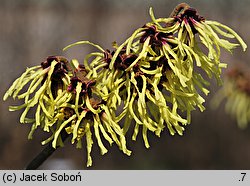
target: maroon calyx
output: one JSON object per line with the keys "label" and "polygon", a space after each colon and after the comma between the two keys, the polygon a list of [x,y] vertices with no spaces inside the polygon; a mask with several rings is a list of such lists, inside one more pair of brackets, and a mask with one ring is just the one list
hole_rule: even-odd
{"label": "maroon calyx", "polygon": [[206,19],[198,14],[196,9],[192,8],[188,8],[186,9],[182,12],[174,17],[176,22],[177,20],[180,23],[185,22],[185,24],[189,24],[191,28],[193,33],[196,34],[198,32],[195,28],[194,24],[196,23],[194,22],[201,22],[205,20]]}
{"label": "maroon calyx", "polygon": [[177,20],[175,21],[179,21],[180,23],[185,19],[189,20],[187,21],[189,22],[191,17],[192,19],[196,20],[194,21],[200,22],[205,20],[206,19],[198,14],[196,9],[192,8],[189,8],[187,9],[183,12],[174,17]]}
{"label": "maroon calyx", "polygon": [[141,37],[140,39],[140,43],[144,43],[149,36],[150,38],[149,45],[151,45],[152,49],[157,48],[155,47],[160,47],[165,43],[167,42],[167,38],[173,34],[171,33],[165,33],[158,31],[157,30],[155,26],[154,25],[152,26],[145,26],[147,25],[143,26],[144,29],[145,27],[144,33]]}
{"label": "maroon calyx", "polygon": [[76,77],[72,77],[70,81],[72,82],[70,84],[67,89],[70,92],[76,93],[76,87],[78,82],[81,82],[82,84],[80,95],[81,96],[85,95],[86,93],[89,96],[91,96],[92,92],[91,88],[95,85],[96,81],[92,80],[89,80],[89,79],[85,77],[81,77],[81,78],[74,76]]}
{"label": "maroon calyx", "polygon": [[45,61],[41,63],[41,67],[44,69],[45,69],[51,66],[51,64],[53,61],[57,61],[58,62],[55,66],[52,76],[52,80],[61,80],[63,76],[67,73],[72,70],[70,65],[68,61],[65,57],[61,56],[49,56]]}

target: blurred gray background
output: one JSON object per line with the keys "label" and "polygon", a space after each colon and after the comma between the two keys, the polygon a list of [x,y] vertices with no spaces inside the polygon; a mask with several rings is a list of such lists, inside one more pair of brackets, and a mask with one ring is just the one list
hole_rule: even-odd
{"label": "blurred gray background", "polygon": [[[0,109],[0,169],[23,169],[44,147],[39,143],[46,138],[41,130],[36,132],[33,140],[26,139],[31,126],[19,123],[20,112],[8,112],[8,105],[17,103],[10,99],[5,102],[2,101],[3,94],[11,84],[27,67],[39,64],[49,55],[63,55],[70,59],[72,57],[82,60],[84,55],[92,49],[87,47],[77,47],[66,52],[62,52],[62,48],[71,43],[81,40],[89,40],[109,49],[113,41],[122,42],[137,28],[142,26],[150,20],[148,12],[150,6],[154,7],[155,17],[167,17],[176,5],[183,1],[169,0],[51,0],[0,0],[0,82],[1,86],[0,93],[1,100]],[[186,129],[184,136],[170,136],[165,129],[160,138],[149,134],[150,148],[145,148],[140,134],[137,141],[128,140],[128,146],[133,152],[130,157],[123,154],[115,145],[109,148],[109,152],[105,156],[101,155],[95,142],[92,154],[93,160],[93,165],[90,169],[250,169],[250,126],[243,131],[238,128],[235,119],[224,113],[223,107],[213,111],[209,106],[210,99],[219,88],[213,79],[211,91],[205,104],[207,108],[202,114],[198,110],[192,113],[192,123]],[[231,0],[195,0],[187,2],[207,19],[216,20],[229,26],[238,32],[248,44],[250,40],[249,32],[250,28],[250,0],[239,1]],[[66,140],[65,147],[58,149],[39,169],[86,169],[86,152],[85,148],[78,150]],[[249,50],[244,53],[240,49],[236,49],[233,56],[225,52],[222,53],[222,60],[230,65],[242,63],[249,64]]]}

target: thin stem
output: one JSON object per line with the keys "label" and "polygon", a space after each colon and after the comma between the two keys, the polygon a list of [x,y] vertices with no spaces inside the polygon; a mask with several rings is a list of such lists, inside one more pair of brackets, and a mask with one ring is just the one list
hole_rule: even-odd
{"label": "thin stem", "polygon": [[181,3],[179,4],[178,4],[172,12],[169,17],[171,17],[172,18],[176,16],[180,13],[184,11],[189,8],[191,7],[186,3]]}
{"label": "thin stem", "polygon": [[[52,143],[49,143],[33,160],[29,163],[25,169],[28,170],[35,170],[40,167],[43,163],[45,161],[53,154],[58,147],[56,149],[52,147]],[[69,135],[64,131],[61,132],[61,137],[63,142],[67,139]]]}

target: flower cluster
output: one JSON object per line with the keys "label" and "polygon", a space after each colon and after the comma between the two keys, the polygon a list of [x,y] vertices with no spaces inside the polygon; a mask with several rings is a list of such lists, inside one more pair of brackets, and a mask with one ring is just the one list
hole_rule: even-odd
{"label": "flower cluster", "polygon": [[[115,120],[105,102],[98,93],[95,87],[97,81],[87,78],[88,71],[83,65],[79,65],[78,61],[74,60],[70,62],[65,58],[61,56],[50,56],[39,66],[28,68],[11,86],[4,96],[5,101],[10,95],[14,98],[23,99],[25,103],[19,106],[10,106],[9,110],[12,111],[18,110],[25,108],[20,118],[20,123],[31,123],[32,127],[28,137],[30,140],[37,127],[41,127],[44,131],[52,133],[50,137],[42,142],[42,145],[52,141],[52,145],[55,149],[58,146],[64,146],[61,137],[62,133],[66,131],[68,135],[72,134],[72,143],[77,142],[77,148],[82,148],[82,138],[86,137],[88,159],[87,162],[87,166],[92,166],[92,160],[90,155],[93,142],[92,132],[94,131],[94,133],[101,151],[101,154],[105,154],[107,150],[103,144],[101,135],[111,144],[115,142],[123,152],[129,155],[131,153],[126,147],[126,142],[121,128]],[[31,108],[36,109],[35,114],[32,118],[28,118],[27,115]]]}
{"label": "flower cluster", "polygon": [[236,66],[238,67],[231,68],[227,73],[224,82],[223,87],[217,92],[212,100],[211,104],[213,108],[217,108],[222,102],[224,100],[226,101],[225,105],[225,109],[226,113],[230,114],[233,118],[236,118],[239,127],[243,129],[247,127],[247,125],[250,121],[250,80],[249,71],[242,67]]}
{"label": "flower cluster", "polygon": [[[166,127],[172,136],[176,133],[182,136],[185,126],[191,122],[191,112],[198,107],[202,112],[205,108],[203,104],[205,100],[201,94],[207,95],[209,83],[199,69],[203,70],[209,78],[215,77],[220,84],[221,69],[227,65],[220,62],[220,48],[230,51],[240,44],[245,52],[247,46],[243,40],[229,27],[214,21],[208,21],[198,14],[196,10],[183,3],[178,5],[169,18],[155,18],[151,7],[150,11],[151,21],[135,31],[125,42],[119,45],[114,42],[113,50],[105,50],[100,46],[88,41],[80,41],[67,46],[64,50],[77,45],[86,44],[94,46],[98,51],[86,55],[81,65],[74,59],[69,62],[63,57],[51,56],[39,66],[28,68],[24,74],[16,80],[4,96],[4,100],[9,96],[17,97],[25,100],[22,106],[10,107],[10,111],[25,108],[20,120],[21,123],[34,123],[29,136],[31,138],[35,129],[40,125],[45,131],[52,132],[52,136],[43,143],[51,141],[53,146],[62,145],[61,134],[63,130],[72,135],[72,143],[77,142],[77,147],[81,147],[81,140],[85,135],[87,143],[88,161],[87,166],[91,165],[92,130],[103,155],[107,151],[101,140],[100,133],[110,144],[114,141],[124,153],[130,155],[130,151],[126,147],[126,135],[129,128],[134,127],[132,139],[136,140],[137,135],[142,127],[142,134],[145,145],[148,149],[149,145],[146,132],[150,131],[159,136]],[[29,110],[36,107],[36,115],[31,119],[26,117]],[[30,82],[29,88],[23,94],[18,93]],[[230,43],[227,39],[235,38],[239,43]]]}
{"label": "flower cluster", "polygon": [[[146,24],[141,28],[137,29],[125,42],[120,45],[115,44],[112,52],[109,50],[104,51],[104,57],[100,58],[100,52],[94,60],[89,62],[92,68],[104,67],[99,71],[95,71],[96,81],[101,82],[105,88],[103,90],[108,97],[106,101],[114,114],[118,107],[122,102],[124,106],[122,111],[117,117],[117,123],[125,116],[125,122],[123,126],[124,135],[132,124],[133,119],[135,122],[134,132],[132,139],[136,139],[140,126],[142,127],[142,133],[146,148],[149,147],[147,136],[148,130],[159,136],[162,130],[167,127],[171,135],[177,133],[182,136],[184,129],[184,125],[191,123],[191,111],[199,108],[202,112],[205,108],[203,104],[205,100],[201,93],[207,95],[209,83],[206,77],[210,78],[215,77],[219,85],[221,82],[221,69],[226,67],[226,64],[220,62],[221,47],[231,52],[236,47],[241,45],[244,51],[247,47],[243,40],[230,28],[218,22],[205,20],[202,16],[198,15],[197,11],[186,4],[179,4],[169,18],[155,18],[152,9],[150,9],[150,14],[152,21]],[[239,43],[232,43],[224,38],[230,39],[235,38]],[[81,41],[68,46],[70,47],[87,42]],[[202,69],[205,73],[199,73]]]}

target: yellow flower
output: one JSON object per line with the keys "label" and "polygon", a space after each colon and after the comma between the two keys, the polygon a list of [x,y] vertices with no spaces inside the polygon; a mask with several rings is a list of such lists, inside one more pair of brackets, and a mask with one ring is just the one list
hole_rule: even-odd
{"label": "yellow flower", "polygon": [[[115,120],[105,102],[95,89],[96,81],[86,77],[90,74],[93,74],[93,71],[87,70],[83,65],[79,65],[78,61],[74,60],[70,62],[65,58],[60,56],[50,56],[41,65],[29,68],[16,80],[5,94],[3,99],[5,100],[10,96],[24,100],[24,104],[19,106],[10,106],[9,110],[12,111],[23,109],[24,110],[20,118],[20,123],[31,123],[32,125],[28,138],[31,139],[33,134],[37,127],[41,127],[44,131],[53,133],[50,137],[42,142],[43,145],[52,141],[52,145],[55,149],[58,146],[63,146],[63,141],[61,137],[65,131],[72,136],[72,143],[77,142],[77,148],[82,148],[82,140],[85,136],[87,144],[87,166],[92,166],[92,159],[90,155],[93,142],[93,131],[102,155],[107,153],[107,148],[103,146],[101,134],[111,145],[114,141],[125,154],[129,155],[132,153],[126,147],[126,141],[121,128]],[[36,109],[35,115],[31,118],[26,117],[31,108]],[[29,87],[25,90],[27,85]]]}
{"label": "yellow flower", "polygon": [[[140,125],[142,128],[143,137],[146,147],[150,147],[147,137],[147,130],[151,131],[159,136],[162,130],[167,127],[171,135],[177,133],[182,135],[184,130],[184,125],[191,123],[191,112],[197,108],[202,111],[206,108],[202,105],[205,101],[201,92],[206,96],[209,92],[208,87],[210,82],[197,71],[197,68],[203,69],[209,78],[215,77],[220,85],[221,81],[221,69],[226,67],[226,64],[220,62],[220,49],[223,48],[231,52],[236,46],[241,45],[245,52],[247,46],[243,40],[230,28],[220,23],[213,21],[208,21],[198,14],[196,10],[183,3],[178,6],[169,18],[155,18],[152,8],[150,10],[150,14],[152,22],[147,23],[142,28],[138,28],[125,42],[120,45],[114,44],[114,51],[104,50],[99,46],[87,41],[80,41],[69,46],[69,47],[81,44],[89,44],[94,46],[101,52],[95,52],[86,56],[84,65],[92,69],[99,69],[92,72],[91,76],[102,85],[98,90],[114,115],[120,105],[124,105],[122,112],[116,116],[116,121],[119,122],[125,117],[125,122],[123,126],[124,135],[131,126],[132,121],[135,120],[134,132],[132,139],[136,139]],[[222,38],[235,38],[239,43],[232,43]],[[94,56],[94,59],[88,63],[90,56]],[[207,47],[208,52],[201,47]],[[185,119],[183,113],[187,115]]]}
{"label": "yellow flower", "polygon": [[[205,108],[202,104],[206,101],[200,93],[201,92],[206,95],[209,93],[208,87],[210,82],[201,74],[196,70],[199,68],[205,71],[209,78],[215,77],[220,85],[221,81],[221,69],[226,67],[226,64],[220,62],[220,47],[230,51],[240,44],[245,52],[247,46],[242,39],[231,29],[224,25],[214,21],[206,21],[202,16],[198,15],[196,10],[185,4],[181,4],[171,16],[170,18],[155,18],[151,8],[150,11],[152,22],[146,23],[144,27],[137,29],[125,42],[120,45],[115,45],[114,53],[108,50],[104,52],[104,59],[110,69],[103,68],[99,73],[98,80],[107,86],[109,94],[107,101],[115,111],[122,100],[124,105],[123,112],[117,116],[117,122],[126,117],[124,128],[124,133],[126,133],[131,124],[132,119],[136,122],[133,138],[135,140],[140,126],[142,126],[143,137],[146,147],[150,147],[146,136],[147,130],[154,132],[159,136],[164,127],[167,127],[171,135],[177,133],[182,135],[185,125],[191,122],[191,111],[199,108],[202,112]],[[239,43],[232,43],[219,37],[220,34],[224,38],[235,38]],[[95,64],[101,65],[104,62],[100,58],[99,63],[95,60]],[[208,54],[201,46],[208,48]],[[186,113],[186,119],[180,116]]]}
{"label": "yellow flower", "polygon": [[[40,125],[44,130],[49,132],[50,128],[56,121],[59,116],[57,112],[60,106],[64,102],[69,99],[70,95],[66,90],[70,80],[68,73],[70,71],[70,67],[67,60],[63,57],[59,56],[49,56],[46,61],[41,64],[41,66],[37,66],[29,68],[17,79],[14,82],[7,92],[5,94],[3,99],[6,100],[10,95],[14,98],[23,99],[25,103],[19,106],[10,106],[9,110],[12,111],[19,110],[25,108],[20,118],[20,123],[34,123],[29,138],[32,138],[32,134],[35,129]],[[36,108],[36,112],[34,118],[27,118],[27,115],[31,108]],[[26,91],[24,89],[29,85]]]}

